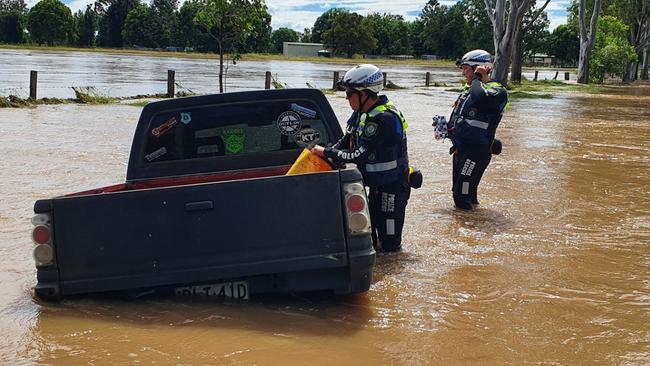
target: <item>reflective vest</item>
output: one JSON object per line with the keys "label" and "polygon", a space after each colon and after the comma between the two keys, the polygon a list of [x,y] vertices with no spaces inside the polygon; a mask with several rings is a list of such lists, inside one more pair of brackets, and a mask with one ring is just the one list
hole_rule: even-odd
{"label": "reflective vest", "polygon": [[[476,101],[472,100],[470,92],[470,85],[465,84],[463,90],[456,103],[450,119],[450,125],[455,128],[454,135],[454,141],[458,146],[463,143],[478,144],[490,144],[494,138],[495,131],[501,119],[503,111],[507,106],[507,101],[502,105],[494,105],[491,111],[486,112],[484,105],[480,108],[475,105]],[[486,90],[493,87],[504,88],[498,81],[490,81],[481,85]],[[495,103],[498,100],[494,99]]]}
{"label": "reflective vest", "polygon": [[358,167],[362,173],[366,184],[370,186],[375,186],[389,184],[394,182],[403,177],[408,171],[408,161],[406,132],[408,128],[408,124],[402,113],[394,106],[392,102],[387,100],[385,96],[381,96],[382,100],[386,100],[385,103],[378,105],[368,112],[358,115],[356,127],[353,134],[354,141],[358,145],[366,125],[366,121],[371,120],[378,123],[382,123],[382,121],[374,118],[381,114],[387,112],[396,116],[400,122],[395,124],[396,127],[395,134],[401,137],[401,144],[394,146],[378,146],[376,150],[370,154],[366,163]]}

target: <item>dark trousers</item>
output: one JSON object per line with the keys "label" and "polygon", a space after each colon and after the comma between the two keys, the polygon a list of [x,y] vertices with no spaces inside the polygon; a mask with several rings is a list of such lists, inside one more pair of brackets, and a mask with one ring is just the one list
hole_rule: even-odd
{"label": "dark trousers", "polygon": [[370,187],[369,192],[369,208],[371,217],[373,242],[378,250],[380,248],[386,251],[397,251],[401,249],[401,237],[405,216],[405,210],[410,194],[410,187],[404,182],[399,182],[394,184],[378,187]]}
{"label": "dark trousers", "polygon": [[491,160],[491,153],[489,145],[468,145],[457,151],[453,156],[453,166],[452,170],[453,180],[452,189],[454,202],[456,207],[461,209],[470,210],[473,208],[472,204],[478,204],[477,193],[478,186],[483,175]]}

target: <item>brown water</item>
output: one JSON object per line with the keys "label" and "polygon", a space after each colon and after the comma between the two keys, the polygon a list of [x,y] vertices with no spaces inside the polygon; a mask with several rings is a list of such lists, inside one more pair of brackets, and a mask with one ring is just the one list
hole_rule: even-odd
{"label": "brown water", "polygon": [[[171,298],[128,301],[116,299],[77,299],[49,305],[31,298],[31,288],[35,282],[29,230],[34,200],[123,181],[130,143],[139,108],[127,106],[42,106],[32,109],[0,109],[0,144],[2,179],[0,183],[0,292],[0,364],[26,364],[339,365],[559,364],[650,365],[650,145],[650,87],[619,89],[611,96],[560,95],[553,99],[513,100],[498,133],[504,144],[504,153],[494,159],[479,190],[480,209],[470,213],[454,211],[451,196],[449,144],[434,141],[430,121],[433,114],[447,114],[456,95],[431,88],[388,93],[409,119],[410,160],[425,173],[425,186],[413,193],[407,212],[403,253],[379,255],[371,291],[359,296],[329,299],[298,295],[255,298],[249,301],[199,301]],[[342,121],[349,112],[344,99],[340,93],[328,97]]]}

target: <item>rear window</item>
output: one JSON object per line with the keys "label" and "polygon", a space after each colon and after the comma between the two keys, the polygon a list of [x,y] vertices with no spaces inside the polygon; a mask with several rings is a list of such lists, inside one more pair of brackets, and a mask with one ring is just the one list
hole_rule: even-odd
{"label": "rear window", "polygon": [[202,158],[219,159],[232,155],[263,154],[286,150],[298,150],[318,144],[329,145],[331,141],[317,105],[309,101],[275,101],[248,102],[223,105],[206,106],[173,112],[163,112],[154,116],[147,132],[144,159],[144,164]]}

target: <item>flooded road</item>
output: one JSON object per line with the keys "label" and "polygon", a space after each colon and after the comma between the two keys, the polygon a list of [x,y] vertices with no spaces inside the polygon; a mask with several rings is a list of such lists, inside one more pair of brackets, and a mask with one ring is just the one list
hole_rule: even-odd
{"label": "flooded road", "polygon": [[[433,88],[419,88],[387,93],[409,120],[410,159],[425,175],[424,187],[413,192],[407,211],[403,253],[379,254],[371,291],[363,295],[330,299],[298,295],[255,298],[249,301],[196,301],[174,298],[154,298],[131,301],[115,299],[74,299],[51,305],[32,298],[35,269],[31,258],[30,221],[34,200],[124,181],[132,134],[141,108],[121,105],[101,106],[57,105],[23,109],[0,109],[0,149],[3,175],[0,184],[0,321],[0,364],[17,365],[42,364],[70,365],[91,364],[336,365],[382,365],[557,364],[650,365],[650,146],[650,87],[617,90],[613,96],[558,95],[553,99],[513,100],[498,133],[504,144],[504,153],[492,160],[479,191],[480,209],[467,213],[454,210],[451,195],[449,142],[434,141],[430,116],[448,113],[456,94]],[[328,96],[341,122],[350,114],[343,93]]]}

